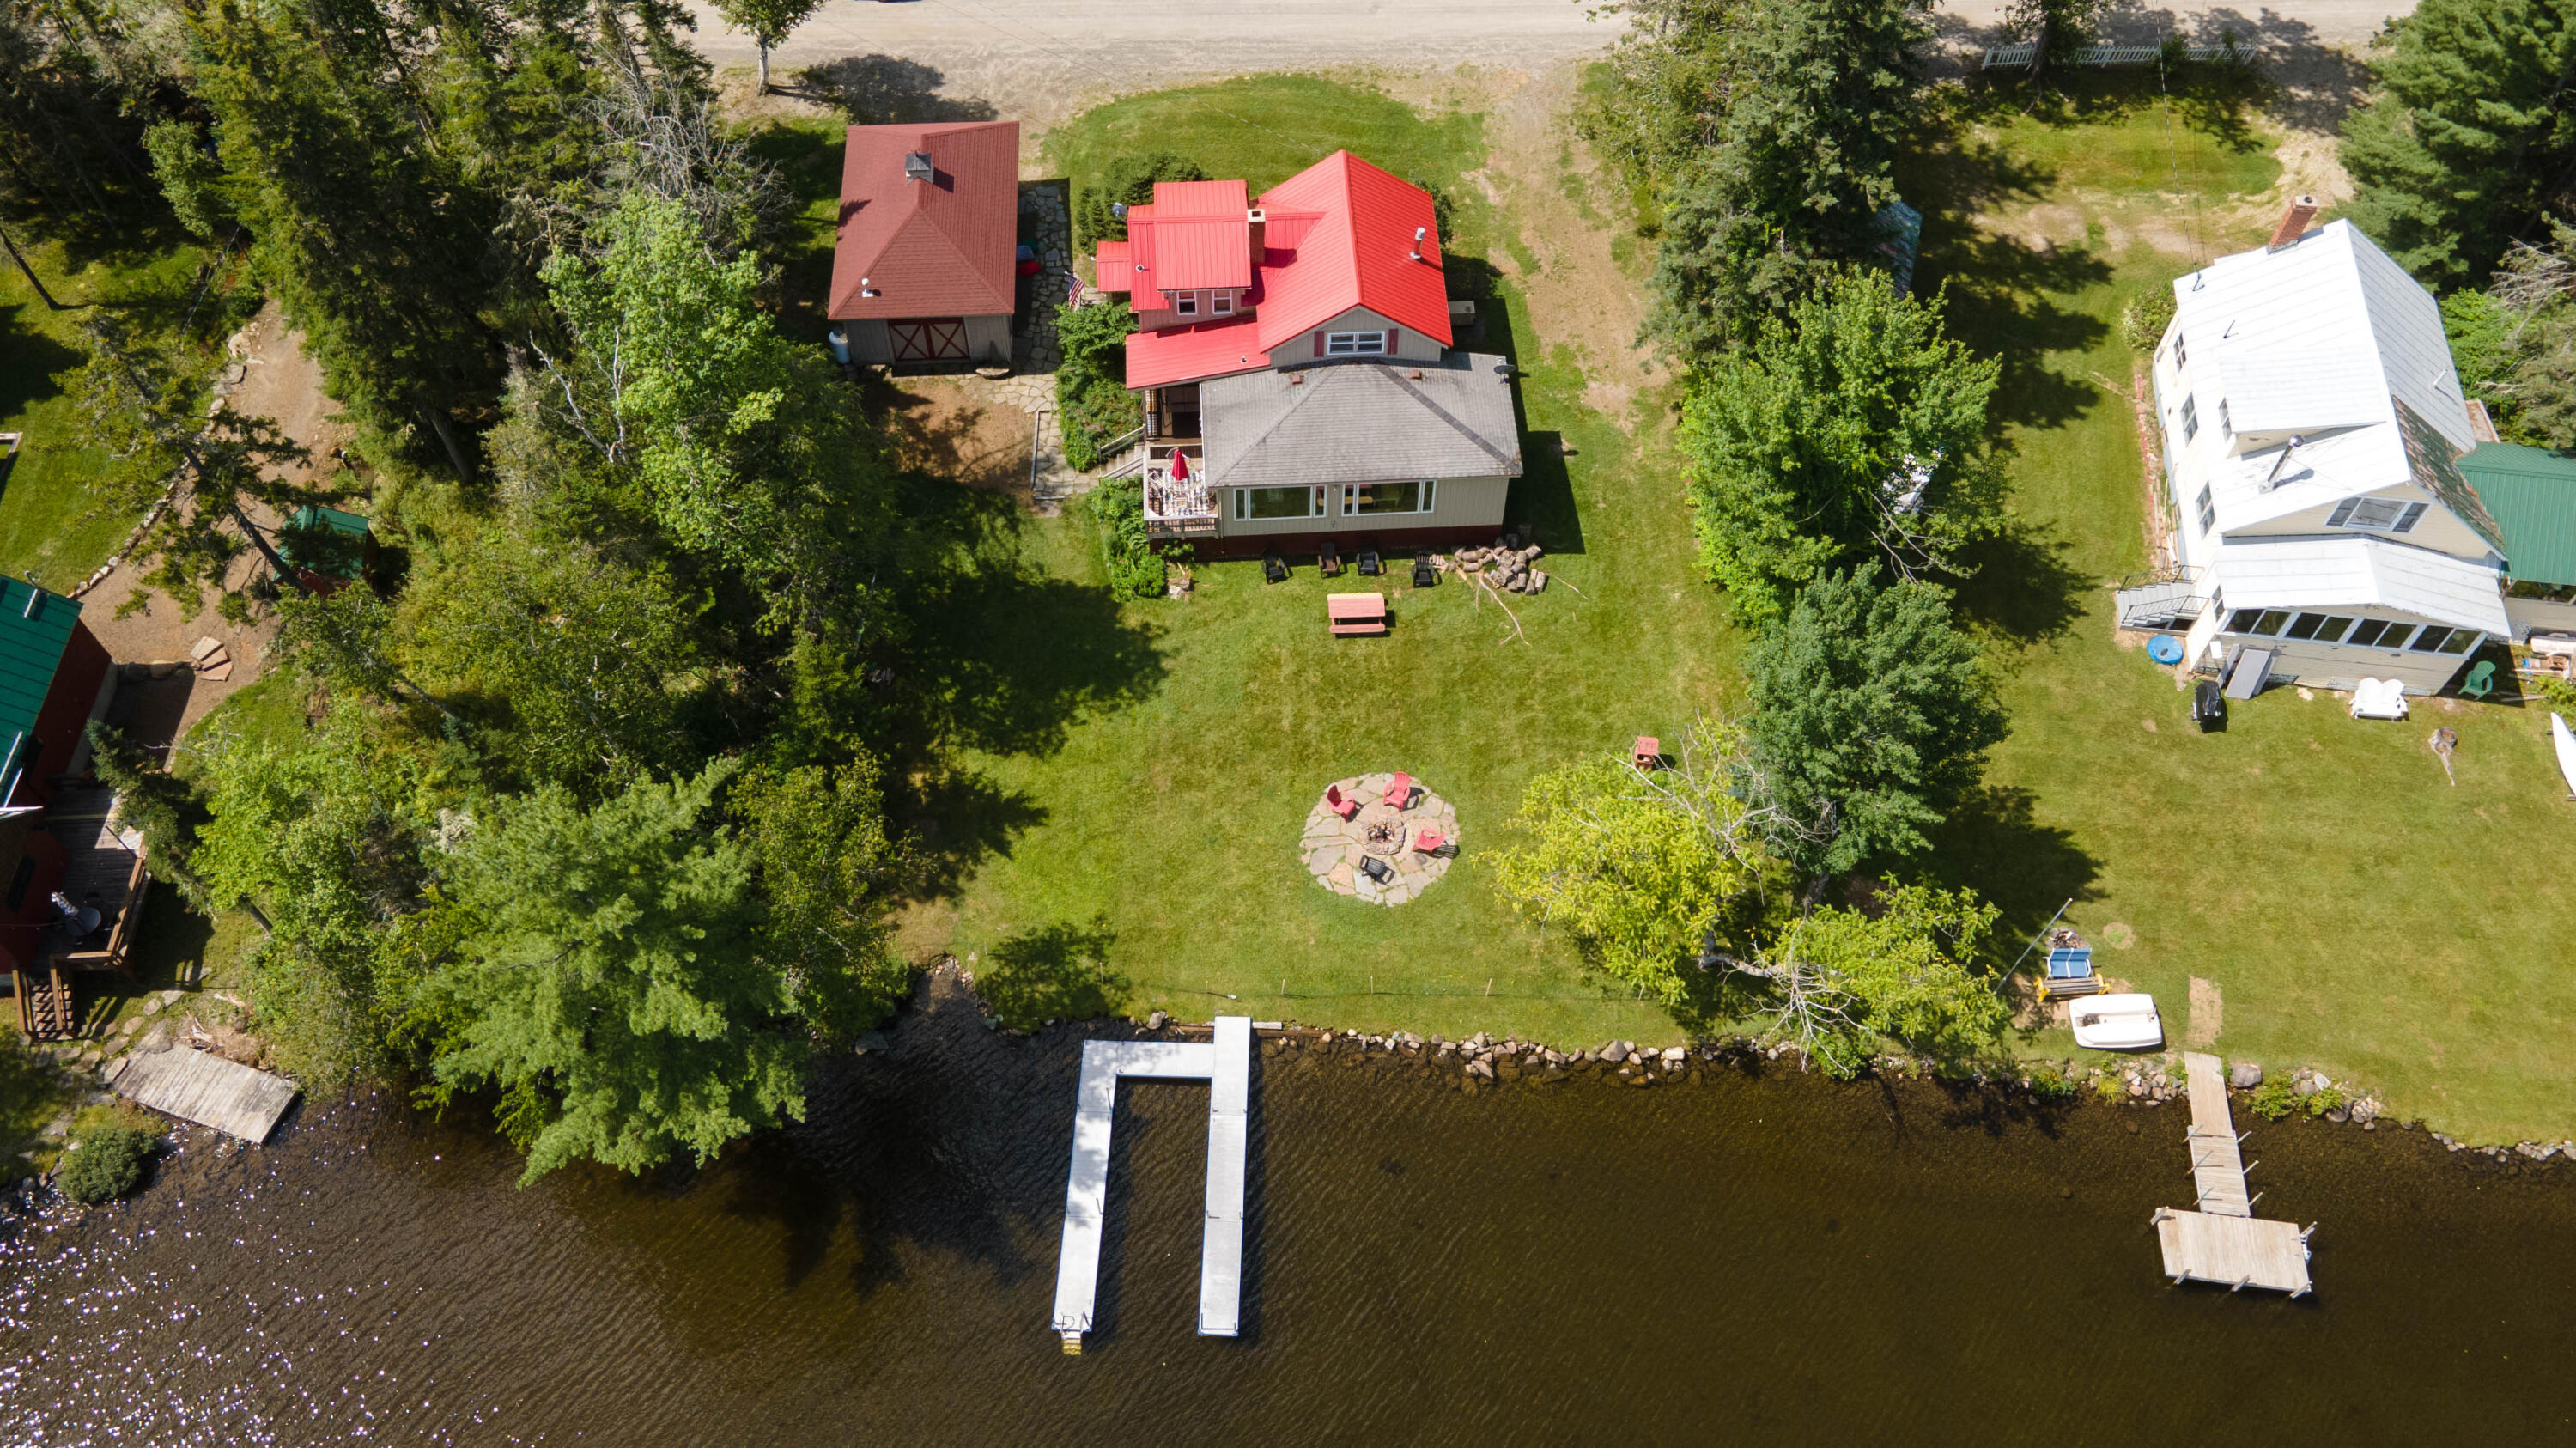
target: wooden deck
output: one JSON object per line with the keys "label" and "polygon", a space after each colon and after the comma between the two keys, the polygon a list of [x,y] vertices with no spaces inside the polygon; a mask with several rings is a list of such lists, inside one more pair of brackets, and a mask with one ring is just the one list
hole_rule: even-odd
{"label": "wooden deck", "polygon": [[215,1128],[255,1144],[265,1141],[300,1089],[287,1079],[232,1062],[209,1052],[173,1045],[160,1050],[137,1050],[112,1065],[109,1084],[120,1094],[150,1109]]}
{"label": "wooden deck", "polygon": [[2184,1058],[2192,1116],[2187,1138],[2199,1210],[2186,1212],[2160,1207],[2153,1217],[2167,1275],[2176,1282],[2197,1281],[2237,1288],[2252,1286],[2299,1296],[2312,1290],[2306,1232],[2289,1222],[2254,1218],[2245,1180],[2245,1168],[2228,1104],[2224,1062],[2214,1055],[2188,1052]]}

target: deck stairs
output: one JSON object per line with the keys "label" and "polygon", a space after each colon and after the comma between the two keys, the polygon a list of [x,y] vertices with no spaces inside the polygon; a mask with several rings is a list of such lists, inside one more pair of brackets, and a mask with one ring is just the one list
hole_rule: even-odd
{"label": "deck stairs", "polygon": [[2201,590],[2199,570],[2177,569],[2134,575],[2122,581],[2115,591],[2117,626],[2125,630],[2149,631],[2186,628],[2213,604],[2213,599]]}

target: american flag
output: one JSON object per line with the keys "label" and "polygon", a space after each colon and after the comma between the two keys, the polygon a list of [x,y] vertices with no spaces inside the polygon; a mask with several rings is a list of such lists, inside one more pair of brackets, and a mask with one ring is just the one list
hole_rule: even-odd
{"label": "american flag", "polygon": [[1078,275],[1068,274],[1068,305],[1080,305],[1083,296],[1084,284]]}

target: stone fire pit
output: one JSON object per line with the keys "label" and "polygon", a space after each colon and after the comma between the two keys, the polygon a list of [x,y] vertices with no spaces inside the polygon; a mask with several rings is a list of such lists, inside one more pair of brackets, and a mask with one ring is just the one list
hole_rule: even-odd
{"label": "stone fire pit", "polygon": [[[1444,873],[1457,852],[1457,822],[1453,806],[1415,781],[1410,807],[1399,809],[1382,801],[1394,775],[1375,773],[1335,782],[1344,797],[1360,800],[1363,806],[1345,822],[1320,795],[1306,822],[1300,848],[1310,875],[1330,891],[1393,907],[1408,902]],[[1446,840],[1437,851],[1427,853],[1410,848],[1415,831],[1428,829]],[[1374,861],[1390,873],[1383,882],[1372,877],[1365,866]]]}

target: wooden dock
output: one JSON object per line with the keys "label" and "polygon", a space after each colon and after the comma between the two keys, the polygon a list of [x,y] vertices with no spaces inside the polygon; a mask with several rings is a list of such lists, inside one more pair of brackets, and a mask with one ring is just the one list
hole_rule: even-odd
{"label": "wooden dock", "polygon": [[255,1144],[265,1141],[300,1089],[290,1080],[224,1059],[212,1053],[173,1045],[160,1050],[140,1049],[112,1063],[109,1083],[117,1092],[147,1108],[225,1132]]}
{"label": "wooden dock", "polygon": [[2228,1286],[2232,1291],[2251,1286],[2302,1296],[2313,1289],[2308,1270],[2308,1232],[2292,1223],[2254,1218],[2245,1180],[2245,1166],[2229,1109],[2224,1064],[2216,1055],[2189,1052],[2184,1058],[2192,1116],[2188,1137],[2198,1211],[2159,1208],[2154,1217],[2166,1274],[2176,1282],[2197,1281]]}

